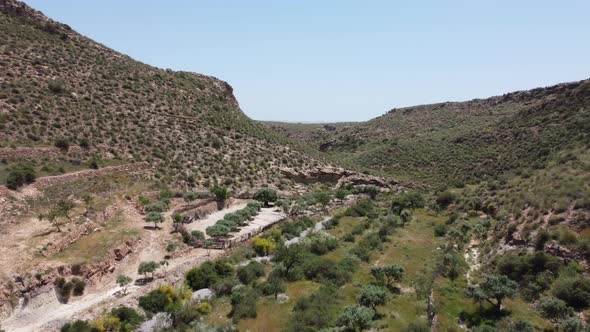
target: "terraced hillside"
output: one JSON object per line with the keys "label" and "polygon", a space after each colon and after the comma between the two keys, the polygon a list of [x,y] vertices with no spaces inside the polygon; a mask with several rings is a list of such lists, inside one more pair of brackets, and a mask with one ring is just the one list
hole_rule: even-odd
{"label": "terraced hillside", "polygon": [[235,187],[265,183],[278,183],[281,179],[279,167],[295,167],[304,169],[317,165],[316,161],[288,145],[288,141],[248,118],[240,109],[229,84],[216,78],[188,72],[177,72],[151,67],[114,51],[79,34],[66,25],[52,21],[40,13],[19,2],[10,0],[0,2],[0,131],[0,147],[51,147],[59,141],[66,146],[81,146],[99,159],[149,162],[155,170],[155,176],[166,183],[174,182],[187,187],[208,186],[217,181]]}

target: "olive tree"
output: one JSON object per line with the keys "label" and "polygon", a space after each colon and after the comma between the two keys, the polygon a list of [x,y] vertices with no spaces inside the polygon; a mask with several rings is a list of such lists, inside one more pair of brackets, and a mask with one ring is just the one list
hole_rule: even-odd
{"label": "olive tree", "polygon": [[386,304],[387,298],[387,292],[383,287],[374,285],[366,285],[362,290],[358,300],[359,304],[373,309],[375,311],[377,306]]}
{"label": "olive tree", "polygon": [[277,201],[278,197],[277,193],[275,190],[268,188],[262,188],[255,193],[254,198],[254,199],[263,203],[265,207],[268,207],[270,202],[273,202]]}
{"label": "olive tree", "polygon": [[164,218],[160,213],[156,212],[151,212],[145,217],[145,221],[148,222],[154,223],[154,228],[159,229],[159,228],[158,224],[162,223],[164,220]]}
{"label": "olive tree", "polygon": [[378,284],[386,287],[390,289],[394,287],[394,283],[401,281],[404,275],[405,270],[402,266],[395,264],[381,267],[375,267],[371,269],[371,275],[374,277]]}
{"label": "olive tree", "polygon": [[337,320],[337,325],[345,328],[350,331],[362,331],[366,330],[370,327],[375,314],[373,309],[362,306],[347,306],[340,315]]}
{"label": "olive tree", "polygon": [[117,284],[122,288],[123,295],[127,295],[128,285],[132,282],[132,278],[129,277],[125,275],[119,275],[116,280]]}
{"label": "olive tree", "polygon": [[215,197],[217,201],[222,202],[229,198],[229,194],[227,188],[223,186],[215,185],[210,190],[210,191]]}
{"label": "olive tree", "polygon": [[483,282],[476,286],[469,286],[464,295],[480,303],[486,301],[493,305],[497,310],[501,310],[502,301],[506,298],[510,298],[514,296],[516,292],[518,284],[514,281],[503,275],[489,274],[484,276]]}
{"label": "olive tree", "polygon": [[138,268],[138,273],[147,277],[149,273],[149,278],[153,278],[153,273],[158,269],[159,265],[159,264],[153,261],[148,261],[146,262],[141,262]]}

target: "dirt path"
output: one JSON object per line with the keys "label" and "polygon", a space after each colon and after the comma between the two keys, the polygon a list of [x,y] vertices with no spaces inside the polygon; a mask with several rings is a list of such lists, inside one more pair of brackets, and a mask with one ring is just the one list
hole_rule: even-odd
{"label": "dirt path", "polygon": [[[137,252],[125,258],[115,272],[105,277],[98,283],[89,288],[81,298],[73,298],[69,304],[60,304],[52,290],[33,299],[24,307],[19,308],[0,326],[7,331],[23,332],[34,331],[55,331],[67,321],[80,318],[87,319],[97,315],[104,310],[123,304],[136,305],[137,298],[161,284],[182,282],[185,271],[207,260],[212,259],[224,252],[219,250],[191,249],[184,255],[167,261],[168,265],[160,269],[158,278],[148,285],[144,286],[133,286],[128,289],[128,295],[121,298],[114,296],[121,290],[115,281],[117,275],[122,274],[138,279],[137,268],[140,262],[149,260],[160,261],[166,253],[165,249],[166,243],[171,239],[168,235],[172,230],[170,217],[171,211],[165,214],[166,219],[160,230],[149,230],[142,238],[142,243]],[[245,227],[236,236],[266,226],[284,218],[284,214],[272,209],[262,209],[260,213]],[[247,203],[239,203],[212,214],[199,222],[199,228],[209,224],[213,224],[227,213],[232,212],[244,207]],[[138,213],[132,213],[126,217],[137,219],[138,227],[143,227],[145,224]]]}
{"label": "dirt path", "polygon": [[466,273],[466,277],[468,284],[472,285],[472,278],[473,274],[479,270],[481,266],[480,259],[480,255],[478,245],[480,244],[476,241],[472,240],[469,244],[464,254],[465,261],[468,265],[468,269]]}

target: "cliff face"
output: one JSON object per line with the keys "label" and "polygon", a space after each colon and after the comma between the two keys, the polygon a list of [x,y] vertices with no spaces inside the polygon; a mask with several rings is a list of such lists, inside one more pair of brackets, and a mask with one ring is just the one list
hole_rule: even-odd
{"label": "cliff face", "polygon": [[10,0],[0,0],[0,33],[3,37],[0,52],[0,147],[52,147],[57,139],[64,139],[72,146],[77,145],[83,140],[88,143],[93,154],[102,159],[122,159],[129,162],[146,161],[153,167],[157,178],[186,187],[208,186],[215,182],[221,182],[231,187],[277,184],[283,179],[280,167],[309,168],[320,164],[297,149],[288,140],[250,119],[242,112],[229,84],[214,77],[188,72],[177,72],[153,67],[136,61],[77,33],[68,26],[54,21],[22,3]]}

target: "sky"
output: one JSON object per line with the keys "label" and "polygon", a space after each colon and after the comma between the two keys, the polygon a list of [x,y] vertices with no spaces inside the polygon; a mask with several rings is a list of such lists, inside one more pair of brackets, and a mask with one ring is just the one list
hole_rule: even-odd
{"label": "sky", "polygon": [[299,122],[363,121],[381,115],[392,108],[448,101],[459,101],[492,96],[519,90],[590,78],[590,0],[548,0],[431,1],[265,0],[211,0],[207,1],[171,0],[164,1],[142,0],[24,0],[30,5],[56,20],[69,25],[80,33],[140,61],[157,67],[196,72],[217,77],[230,83],[243,111],[253,119]]}

